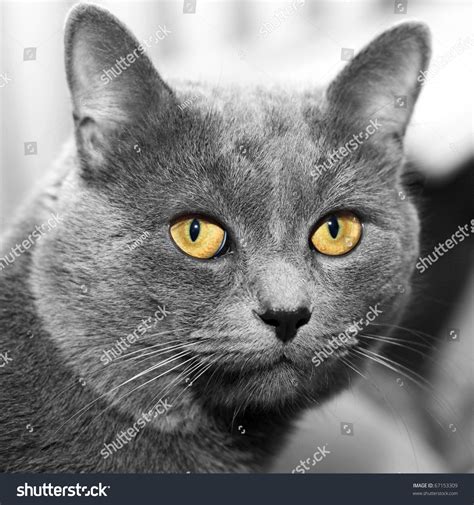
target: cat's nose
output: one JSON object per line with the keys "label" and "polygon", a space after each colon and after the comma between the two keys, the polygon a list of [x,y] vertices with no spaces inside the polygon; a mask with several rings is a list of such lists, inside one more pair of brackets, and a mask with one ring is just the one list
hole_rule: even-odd
{"label": "cat's nose", "polygon": [[301,307],[293,311],[282,311],[268,310],[258,315],[265,323],[276,328],[275,329],[277,338],[286,343],[295,337],[298,329],[309,322],[311,315],[311,313],[307,307]]}

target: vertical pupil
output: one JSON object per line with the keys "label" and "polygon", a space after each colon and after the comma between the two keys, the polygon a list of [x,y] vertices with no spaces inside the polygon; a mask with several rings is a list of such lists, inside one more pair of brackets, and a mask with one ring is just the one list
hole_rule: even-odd
{"label": "vertical pupil", "polygon": [[339,230],[339,225],[338,220],[336,216],[330,216],[327,222],[328,227],[331,237],[335,239],[337,237]]}
{"label": "vertical pupil", "polygon": [[196,241],[199,235],[200,229],[200,224],[198,219],[194,219],[191,223],[190,225],[190,229],[189,231],[191,240],[194,242]]}

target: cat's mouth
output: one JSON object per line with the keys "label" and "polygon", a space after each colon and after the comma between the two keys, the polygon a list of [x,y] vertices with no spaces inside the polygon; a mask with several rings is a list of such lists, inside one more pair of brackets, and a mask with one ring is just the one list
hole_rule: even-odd
{"label": "cat's mouth", "polygon": [[[256,369],[261,370],[269,370],[267,371],[277,370],[282,368],[289,369],[293,368],[299,370],[314,366],[314,357],[318,355],[316,350],[314,355],[308,356],[293,356],[289,353],[283,351],[282,354],[275,358],[273,361],[260,364],[256,366]],[[357,345],[355,344],[347,348],[339,349],[333,351],[332,355],[326,355],[325,359],[320,360],[320,365],[325,363],[330,367],[341,358],[343,358],[349,354],[350,354],[350,349]]]}
{"label": "cat's mouth", "polygon": [[[233,372],[240,370],[252,373],[255,372],[273,372],[283,370],[289,371],[293,370],[298,371],[305,371],[311,374],[314,373],[314,368],[320,365],[332,367],[336,362],[350,354],[351,350],[357,347],[360,343],[358,339],[353,339],[338,347],[327,344],[334,335],[328,335],[324,337],[318,337],[322,342],[311,350],[289,345],[278,348],[270,348],[266,351],[257,353],[253,356],[239,352],[233,353],[226,353],[219,361],[215,361],[211,367]],[[215,352],[205,351],[199,353],[201,358],[204,358],[209,364],[213,359]]]}
{"label": "cat's mouth", "polygon": [[283,353],[276,359],[272,362],[263,366],[262,368],[266,368],[271,369],[287,365],[294,366],[296,363]]}
{"label": "cat's mouth", "polygon": [[[290,354],[286,349],[280,352],[273,352],[263,357],[254,357],[254,359],[249,359],[249,357],[241,354],[236,354],[231,358],[227,355],[225,360],[218,361],[214,361],[210,368],[219,370],[226,375],[231,375],[250,374],[284,372],[288,372],[305,369],[309,366],[311,359],[306,356],[304,359],[301,355],[298,359]],[[206,354],[206,356],[214,356],[211,354]]]}
{"label": "cat's mouth", "polygon": [[267,348],[254,349],[253,353],[235,352],[231,354],[227,352],[216,360],[216,355],[204,353],[206,357],[201,354],[200,358],[207,362],[205,366],[209,366],[204,375],[200,392],[211,404],[226,405],[232,407],[242,405],[284,405],[288,402],[300,406],[315,399],[320,402],[331,392],[345,386],[350,377],[345,368],[344,356],[349,352],[349,348],[341,348],[326,356],[314,354],[323,349],[323,342],[307,342],[291,343],[284,346],[276,344]]}

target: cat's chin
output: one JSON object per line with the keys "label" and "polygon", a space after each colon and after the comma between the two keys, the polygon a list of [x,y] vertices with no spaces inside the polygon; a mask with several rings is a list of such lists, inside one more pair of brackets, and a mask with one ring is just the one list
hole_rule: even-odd
{"label": "cat's chin", "polygon": [[251,367],[246,367],[244,371],[235,372],[222,368],[217,368],[210,373],[208,379],[203,381],[206,385],[202,392],[207,402],[219,407],[238,408],[253,407],[267,409],[277,409],[290,406],[304,408],[319,404],[346,386],[350,376],[339,361],[335,360],[321,367],[317,371],[312,365],[305,362],[304,366],[282,355],[271,364],[256,365]]}

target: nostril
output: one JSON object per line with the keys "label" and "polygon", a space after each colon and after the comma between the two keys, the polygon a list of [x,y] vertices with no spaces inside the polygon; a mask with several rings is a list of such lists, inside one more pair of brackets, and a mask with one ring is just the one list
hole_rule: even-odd
{"label": "nostril", "polygon": [[259,316],[266,324],[277,327],[282,323],[279,319],[275,318],[273,313],[269,313],[272,311],[270,311],[263,314],[258,314]]}
{"label": "nostril", "polygon": [[299,309],[298,318],[295,325],[297,329],[298,328],[308,323],[310,319],[311,315],[310,311],[306,308],[301,308],[303,309]]}

